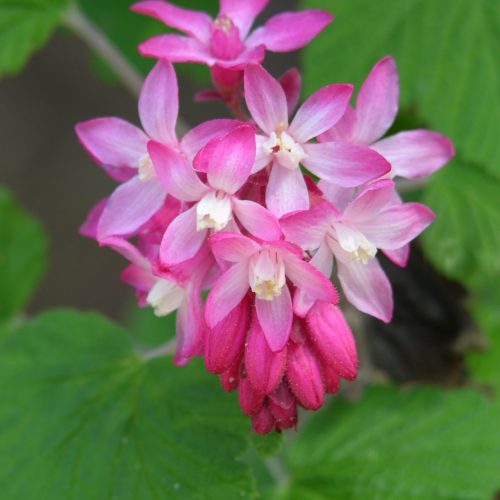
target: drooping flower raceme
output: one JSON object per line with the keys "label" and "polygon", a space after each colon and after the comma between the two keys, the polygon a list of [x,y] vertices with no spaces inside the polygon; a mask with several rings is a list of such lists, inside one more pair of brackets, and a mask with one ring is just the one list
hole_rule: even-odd
{"label": "drooping flower raceme", "polygon": [[[77,125],[77,135],[90,154],[120,185],[111,196],[94,206],[80,232],[117,252],[130,261],[121,278],[135,289],[140,307],[151,307],[159,317],[177,311],[175,364],[184,365],[194,356],[204,356],[207,371],[218,375],[225,391],[237,390],[241,407],[258,434],[297,426],[297,407],[316,410],[324,404],[325,394],[338,392],[341,379],[354,380],[359,363],[354,338],[341,311],[338,294],[329,278],[337,277],[347,300],[363,312],[389,322],[393,307],[391,286],[376,257],[382,252],[398,265],[406,265],[410,242],[431,223],[435,215],[422,204],[402,202],[393,177],[416,177],[432,173],[454,155],[450,140],[434,132],[419,130],[382,138],[396,117],[398,96],[398,79],[394,59],[386,57],[375,66],[359,92],[355,109],[350,107],[353,85],[331,84],[315,92],[294,113],[300,92],[300,72],[291,69],[277,81],[261,65],[266,49],[277,52],[298,49],[315,37],[333,18],[322,10],[280,14],[250,34],[253,19],[265,8],[268,0],[222,0],[220,13],[214,21],[205,13],[185,10],[163,1],[143,1],[132,9],[157,18],[188,35],[164,34],[140,45],[143,54],[161,59],[146,79],[139,101],[139,113],[144,131],[118,118],[94,119]],[[218,97],[224,100],[237,119],[216,119],[199,124],[178,140],[175,130],[178,112],[178,86],[172,62],[199,62],[210,66]]]}

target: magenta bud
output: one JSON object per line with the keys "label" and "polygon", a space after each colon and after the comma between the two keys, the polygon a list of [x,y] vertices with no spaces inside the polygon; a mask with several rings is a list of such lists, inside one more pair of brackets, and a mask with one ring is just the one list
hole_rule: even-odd
{"label": "magenta bud", "polygon": [[286,377],[288,381],[290,388],[300,404],[305,408],[311,410],[317,410],[323,405],[324,399],[324,388],[322,379],[320,366],[315,354],[306,343],[298,344],[291,342],[288,349],[288,357]]}
{"label": "magenta bud", "polygon": [[218,374],[225,373],[242,352],[246,333],[248,332],[249,321],[250,301],[248,297],[245,297],[236,308],[235,308],[221,321],[212,329],[208,330],[205,343],[205,362],[207,370],[212,373]]}
{"label": "magenta bud", "polygon": [[260,409],[252,418],[252,426],[254,431],[258,434],[264,435],[270,433],[273,429],[275,425],[275,418],[270,410],[267,405],[263,405]]}
{"label": "magenta bud", "polygon": [[256,316],[254,316],[248,336],[245,352],[245,365],[248,376],[252,384],[256,389],[265,394],[270,394],[277,388],[282,378],[286,362],[286,347],[278,352],[273,352],[270,348]]}
{"label": "magenta bud", "polygon": [[257,413],[262,406],[265,398],[265,394],[255,389],[252,385],[249,379],[246,377],[240,379],[238,390],[239,399],[241,407],[244,413],[251,416]]}
{"label": "magenta bud", "polygon": [[355,379],[357,375],[358,365],[358,361],[355,341],[351,331],[345,320],[344,316],[338,307],[324,302],[317,301],[308,314],[306,319],[308,335],[313,345],[326,364],[334,368],[337,373],[342,377],[351,380]]}
{"label": "magenta bud", "polygon": [[333,394],[339,391],[340,385],[340,376],[331,365],[326,365],[324,362],[322,365],[322,373],[325,390],[325,392]]}
{"label": "magenta bud", "polygon": [[226,392],[231,392],[237,388],[239,383],[240,378],[241,366],[241,358],[239,358],[233,362],[229,369],[220,375],[220,381],[221,385]]}
{"label": "magenta bud", "polygon": [[285,381],[283,381],[275,392],[269,396],[268,401],[269,407],[276,420],[276,424],[281,428],[286,429],[296,426],[297,422],[297,413],[296,400]]}

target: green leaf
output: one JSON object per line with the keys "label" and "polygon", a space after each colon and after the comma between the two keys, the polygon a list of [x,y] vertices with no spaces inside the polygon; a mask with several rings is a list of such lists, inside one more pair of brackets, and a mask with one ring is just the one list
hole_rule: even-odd
{"label": "green leaf", "polygon": [[246,450],[249,425],[233,397],[221,390],[215,377],[205,373],[200,363],[181,368],[174,367],[169,359],[156,359],[146,362],[134,354],[126,333],[98,315],[60,311],[45,314],[24,326],[21,331],[6,340],[0,352],[0,391],[2,398],[0,409],[0,481],[3,497],[10,500],[67,499],[105,499],[239,498],[254,496],[254,485],[248,469],[237,457]]}
{"label": "green leaf", "polygon": [[479,268],[491,273],[500,272],[500,261],[497,256],[500,245],[500,234],[498,230],[500,223],[500,205],[497,200],[500,189],[500,181],[485,172],[458,161],[454,162],[437,174],[428,188],[422,200],[437,213],[437,219],[423,235],[428,257],[444,272],[457,278],[465,279],[476,273]]}
{"label": "green leaf", "polygon": [[293,478],[288,497],[294,499],[388,500],[393,499],[489,499],[500,486],[500,435],[497,418],[500,404],[485,399],[481,394],[467,389],[448,392],[439,389],[417,388],[402,390],[392,387],[380,387],[367,390],[362,400],[354,404],[341,400],[335,400],[331,407],[319,414],[292,445],[287,458]]}
{"label": "green leaf", "polygon": [[387,54],[395,55],[401,76],[401,100],[404,107],[416,108],[418,117],[433,128],[450,136],[458,146],[465,160],[483,164],[500,180],[500,142],[498,138],[498,124],[500,120],[500,66],[497,61],[500,50],[500,2],[489,0],[387,0],[380,2],[369,0],[304,0],[303,7],[318,7],[333,11],[336,17],[334,25],[316,39],[304,53],[305,87],[309,94],[321,85],[337,81],[352,82],[359,86],[375,62]]}
{"label": "green leaf", "polygon": [[14,74],[21,70],[31,55],[44,45],[56,27],[65,8],[69,2],[65,0],[0,0],[0,77],[6,74]]}
{"label": "green leaf", "polygon": [[46,256],[47,244],[44,232],[39,223],[25,213],[16,203],[8,191],[0,187],[0,316],[0,322],[5,321],[23,309],[39,282],[46,268]]}

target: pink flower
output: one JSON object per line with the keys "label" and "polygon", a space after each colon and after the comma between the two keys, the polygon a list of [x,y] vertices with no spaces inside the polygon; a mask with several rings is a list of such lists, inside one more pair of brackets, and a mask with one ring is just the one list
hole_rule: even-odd
{"label": "pink flower", "polygon": [[[286,237],[306,250],[316,251],[310,262],[329,278],[333,269],[332,254],[335,258],[339,280],[347,299],[360,310],[389,323],[392,316],[393,303],[390,283],[375,257],[378,249],[389,252],[402,248],[421,233],[433,220],[435,216],[429,208],[417,203],[394,202],[394,183],[389,180],[382,180],[371,184],[362,189],[341,214],[326,201],[320,202],[310,210],[289,215],[281,221]],[[297,311],[301,314],[307,313],[312,301],[301,295],[297,300]]]}
{"label": "pink flower", "polygon": [[273,17],[263,26],[249,34],[255,18],[266,6],[269,0],[221,0],[219,14],[215,20],[203,12],[184,9],[167,2],[158,0],[147,0],[131,6],[133,11],[153,17],[182,32],[186,35],[168,34],[154,37],[140,45],[139,49],[142,55],[158,58],[164,58],[173,62],[196,62],[228,69],[241,69],[251,63],[261,62],[264,58],[266,49],[275,52],[289,52],[303,47],[322,31],[333,19],[332,15],[322,10],[308,10],[301,12],[286,12]]}
{"label": "pink flower", "polygon": [[260,243],[237,233],[222,232],[211,236],[209,243],[215,258],[232,264],[217,281],[209,294],[206,305],[206,320],[209,328],[213,328],[229,314],[244,298],[249,290],[254,293],[256,314],[270,348],[274,352],[280,351],[288,341],[292,325],[293,311],[290,289],[287,279],[298,289],[304,291],[314,299],[336,304],[338,298],[332,283],[313,267],[302,259],[302,252],[295,246],[282,241]]}
{"label": "pink flower", "polygon": [[255,137],[254,128],[249,125],[242,125],[220,138],[213,139],[200,151],[195,160],[195,165],[199,170],[206,172],[207,182],[203,183],[188,161],[173,149],[152,141],[148,148],[160,180],[168,191],[179,200],[194,204],[176,218],[168,228],[163,239],[160,251],[160,258],[163,264],[168,267],[192,258],[202,246],[210,232],[226,229],[239,230],[233,217],[250,233],[263,240],[278,240],[282,235],[277,219],[261,205],[249,200],[241,200],[235,195],[248,179],[255,157]]}
{"label": "pink flower", "polygon": [[398,176],[409,178],[415,178],[429,175],[447,163],[455,154],[453,145],[448,138],[436,132],[425,130],[417,130],[401,132],[393,136],[381,140],[393,123],[398,112],[399,90],[399,78],[395,62],[391,56],[387,56],[378,62],[371,71],[358,93],[356,108],[349,108],[343,118],[330,129],[319,137],[320,141],[335,141],[354,144],[368,145],[387,159],[392,166],[391,177]]}
{"label": "pink flower", "polygon": [[301,163],[318,177],[345,187],[355,187],[387,173],[391,166],[379,154],[364,146],[332,142],[319,144],[310,141],[332,127],[343,116],[352,93],[352,86],[346,84],[330,85],[321,89],[310,97],[299,109],[289,125],[288,118],[288,107],[286,95],[280,83],[260,66],[252,65],[246,68],[244,77],[245,97],[249,111],[263,134],[256,137],[258,150],[254,173],[271,163],[272,167],[266,193],[266,206],[278,217],[290,212],[309,208],[309,195],[307,186],[300,168]]}

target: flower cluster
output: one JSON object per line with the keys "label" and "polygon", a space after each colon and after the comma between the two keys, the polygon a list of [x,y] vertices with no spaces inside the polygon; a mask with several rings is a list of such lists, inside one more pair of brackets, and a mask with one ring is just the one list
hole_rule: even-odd
{"label": "flower cluster", "polygon": [[[119,118],[101,118],[77,124],[77,136],[94,160],[121,185],[92,210],[81,232],[120,253],[130,262],[121,278],[135,288],[140,306],[151,306],[159,317],[177,311],[177,350],[174,363],[184,365],[194,356],[204,356],[207,370],[218,375],[225,390],[238,390],[240,403],[258,434],[291,427],[297,424],[297,405],[314,411],[323,405],[325,393],[336,393],[341,378],[355,379],[358,366],[355,341],[339,307],[339,296],[330,279],[334,274],[348,301],[361,311],[389,322],[393,307],[391,286],[376,258],[379,250],[400,267],[407,263],[410,242],[432,222],[434,214],[422,204],[403,202],[396,192],[395,177],[417,178],[428,175],[445,164],[454,154],[451,141],[437,133],[424,130],[407,131],[382,139],[394,121],[398,106],[398,75],[394,60],[388,56],[377,63],[358,92],[355,108],[350,105],[354,86],[334,83],[318,90],[295,111],[300,93],[300,73],[292,69],[278,81],[261,66],[266,50],[285,52],[303,47],[332,21],[330,14],[316,10],[278,15],[249,34],[253,22],[269,0],[221,0],[221,10],[215,21],[204,13],[185,10],[163,1],[148,0],[135,5],[132,10],[155,17],[187,35],[167,34],[148,40],[139,47],[142,54],[160,59],[143,84],[138,106],[143,130]],[[202,62],[210,67],[215,88],[198,96],[223,100],[234,113],[236,119],[216,119],[200,124],[179,138],[175,132],[178,113],[178,85],[172,62]]]}

